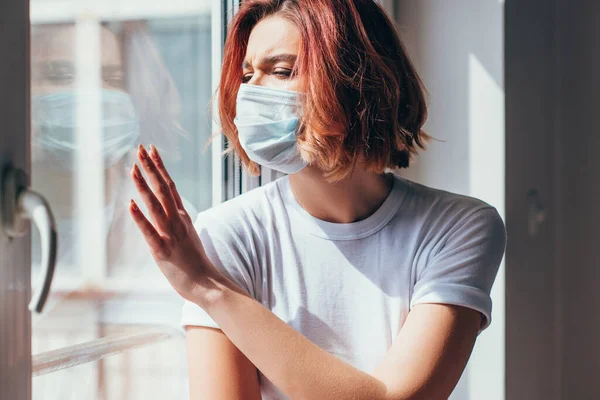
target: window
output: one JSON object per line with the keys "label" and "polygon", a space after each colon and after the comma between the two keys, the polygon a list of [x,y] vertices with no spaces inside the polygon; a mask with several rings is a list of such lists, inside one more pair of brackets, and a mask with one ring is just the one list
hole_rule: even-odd
{"label": "window", "polygon": [[[213,133],[209,107],[220,59],[222,20],[224,3],[209,0],[154,2],[135,0],[75,1],[31,0],[31,186],[48,200],[55,214],[59,235],[58,263],[50,297],[43,314],[32,316],[33,399],[142,399],[185,398],[187,390],[183,331],[177,326],[182,302],[159,271],[128,212],[129,199],[138,197],[129,175],[138,143],[153,144],[159,149],[178,186],[188,212],[193,216],[220,200],[222,183],[221,141],[217,140],[213,148],[204,149]],[[36,278],[40,260],[38,235],[32,235],[32,277]],[[116,357],[104,358],[109,353],[120,353]]]}

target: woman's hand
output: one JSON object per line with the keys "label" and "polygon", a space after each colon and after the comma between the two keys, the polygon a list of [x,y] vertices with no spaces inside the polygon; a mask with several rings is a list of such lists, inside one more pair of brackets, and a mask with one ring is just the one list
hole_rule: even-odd
{"label": "woman's hand", "polygon": [[152,255],[162,272],[176,291],[185,299],[196,302],[200,305],[211,295],[211,291],[218,287],[215,283],[223,280],[223,277],[208,260],[199,237],[195,229],[191,218],[185,210],[180,196],[173,181],[168,173],[156,148],[152,146],[149,154],[141,144],[138,150],[138,158],[154,190],[150,188],[136,163],[130,173],[154,223],[149,222],[132,198],[130,206],[130,213],[137,224],[150,248]]}

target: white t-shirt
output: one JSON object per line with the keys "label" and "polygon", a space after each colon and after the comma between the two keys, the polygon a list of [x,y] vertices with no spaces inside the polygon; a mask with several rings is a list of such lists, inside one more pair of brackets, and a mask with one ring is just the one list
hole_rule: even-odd
{"label": "white t-shirt", "polygon": [[[430,188],[401,178],[395,178],[392,191],[377,211],[365,220],[347,224],[330,223],[314,218],[297,203],[287,176],[204,212],[198,216],[196,226],[210,260],[250,295],[284,321],[317,345],[361,370],[371,372],[382,359],[396,338],[411,308],[420,303],[439,303],[465,306],[479,311],[483,315],[482,330],[492,321],[490,291],[505,249],[505,230],[503,222],[496,209],[480,200]],[[197,304],[187,302],[183,308],[182,325],[219,327]],[[286,399],[273,384],[260,374],[262,395],[265,400]]]}

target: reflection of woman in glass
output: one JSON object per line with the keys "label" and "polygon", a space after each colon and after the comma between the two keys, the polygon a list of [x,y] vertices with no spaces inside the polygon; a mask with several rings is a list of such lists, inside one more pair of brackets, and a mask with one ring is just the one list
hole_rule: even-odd
{"label": "reflection of woman in glass", "polygon": [[[33,187],[45,195],[54,209],[58,222],[60,239],[59,274],[71,265],[75,265],[74,250],[83,244],[77,242],[77,219],[86,217],[76,206],[74,200],[77,189],[75,179],[77,144],[77,131],[85,132],[99,123],[101,135],[101,153],[105,177],[104,222],[107,229],[106,243],[96,245],[106,245],[109,274],[140,278],[146,272],[152,274],[151,268],[139,269],[153,261],[137,249],[143,248],[143,240],[126,214],[126,201],[134,192],[133,186],[125,177],[135,144],[141,141],[154,142],[172,158],[177,158],[178,141],[184,133],[178,124],[179,100],[175,87],[158,53],[147,34],[142,23],[128,22],[120,24],[105,25],[100,28],[100,87],[77,87],[77,75],[94,72],[77,70],[75,47],[77,31],[74,24],[35,26],[32,33],[32,149]],[[89,121],[79,115],[80,105],[99,100],[102,112],[100,121]]]}
{"label": "reflection of woman in glass", "polygon": [[411,158],[428,138],[422,129],[427,114],[422,84],[390,20],[373,0],[251,0],[243,2],[228,31],[219,94],[220,120],[233,148],[254,172],[258,163],[290,175],[200,214],[195,224],[182,208],[181,200],[156,150],[140,147],[138,160],[148,175],[148,184],[135,166],[131,175],[151,212],[148,220],[133,201],[130,209],[161,269],[176,290],[187,300],[182,321],[187,328],[192,398],[245,399],[447,399],[462,374],[479,332],[491,323],[491,288],[503,255],[505,240],[504,224],[494,208],[479,200],[430,188],[386,173],[386,169],[407,167]]}

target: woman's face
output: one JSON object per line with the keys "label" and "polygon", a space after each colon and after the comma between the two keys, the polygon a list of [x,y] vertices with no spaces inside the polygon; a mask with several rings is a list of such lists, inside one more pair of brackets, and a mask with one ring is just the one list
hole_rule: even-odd
{"label": "woman's face", "polygon": [[[32,84],[31,91],[32,95],[50,95],[76,89],[76,74],[83,71],[76,71],[76,30],[73,24],[38,27],[39,31],[32,38]],[[68,218],[72,215],[74,193],[77,189],[74,172],[58,163],[55,157],[49,157],[50,151],[35,144],[31,149],[32,161],[32,186],[49,200],[58,218]],[[98,82],[99,87],[115,91],[124,91],[123,68],[120,45],[116,36],[110,31],[103,27],[100,32],[100,64],[101,78]],[[118,165],[106,171],[105,178],[106,198],[110,199],[117,187],[116,181],[121,179]],[[32,143],[43,134],[32,124]],[[37,110],[32,107],[32,117],[36,119]]]}
{"label": "woman's face", "polygon": [[[72,89],[75,84],[76,72],[75,38],[77,33],[74,25],[43,26],[43,31],[32,38],[32,94],[42,94],[58,92],[68,89]],[[101,72],[101,83],[103,89],[124,90],[123,81],[123,66],[119,44],[116,36],[103,26],[100,33],[101,46],[100,50]]]}
{"label": "woman's face", "polygon": [[299,29],[292,23],[286,19],[278,16],[271,16],[260,21],[251,32],[243,64],[243,83],[287,90],[297,90],[297,77],[291,74],[298,54],[300,39]]}

